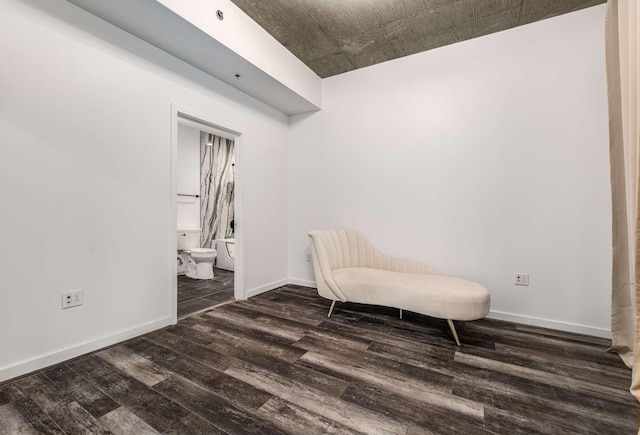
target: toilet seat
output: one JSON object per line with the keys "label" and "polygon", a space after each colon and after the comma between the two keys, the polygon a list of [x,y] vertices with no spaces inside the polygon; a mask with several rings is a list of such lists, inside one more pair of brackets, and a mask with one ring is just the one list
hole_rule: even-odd
{"label": "toilet seat", "polygon": [[218,253],[215,249],[203,248],[191,248],[193,249],[189,249],[189,254],[190,252],[192,258],[200,258],[214,256]]}

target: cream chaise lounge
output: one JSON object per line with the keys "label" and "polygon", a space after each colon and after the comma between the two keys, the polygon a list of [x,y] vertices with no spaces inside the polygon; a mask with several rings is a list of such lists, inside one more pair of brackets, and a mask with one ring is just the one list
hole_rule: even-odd
{"label": "cream chaise lounge", "polygon": [[333,301],[329,310],[328,317],[332,312],[336,301],[361,303],[399,308],[401,318],[403,309],[438,318],[446,319],[456,342],[460,346],[453,320],[466,321],[482,319],[489,313],[490,297],[488,290],[479,284],[458,278],[442,276],[434,269],[428,266],[402,261],[381,255],[361,234],[353,230],[319,230],[309,232],[313,265],[319,295]]}

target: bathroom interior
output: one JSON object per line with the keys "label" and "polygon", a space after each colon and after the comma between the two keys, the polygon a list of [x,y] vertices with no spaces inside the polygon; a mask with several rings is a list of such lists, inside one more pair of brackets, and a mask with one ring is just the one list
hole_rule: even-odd
{"label": "bathroom interior", "polygon": [[234,261],[235,257],[234,230],[234,178],[235,166],[234,155],[235,137],[227,132],[183,118],[178,118],[178,141],[176,175],[177,183],[177,257],[178,318],[234,300]]}

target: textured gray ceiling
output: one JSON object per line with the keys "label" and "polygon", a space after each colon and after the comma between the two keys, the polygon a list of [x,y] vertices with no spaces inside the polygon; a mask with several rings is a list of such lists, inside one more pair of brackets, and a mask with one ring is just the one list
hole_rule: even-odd
{"label": "textured gray ceiling", "polygon": [[606,2],[606,0],[231,0],[240,8],[321,77],[327,77],[404,56],[511,28]]}

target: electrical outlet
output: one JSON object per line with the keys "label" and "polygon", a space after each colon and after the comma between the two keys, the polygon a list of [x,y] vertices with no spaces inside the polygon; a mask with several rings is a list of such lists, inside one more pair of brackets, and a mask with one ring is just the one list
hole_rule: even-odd
{"label": "electrical outlet", "polygon": [[83,289],[73,290],[62,292],[62,309],[70,308],[76,306],[83,304],[83,292]]}
{"label": "electrical outlet", "polygon": [[528,286],[529,284],[529,274],[527,273],[515,273],[514,276],[514,283],[515,285]]}
{"label": "electrical outlet", "polygon": [[306,260],[307,262],[311,262],[311,253],[309,252],[307,252],[306,256]]}

